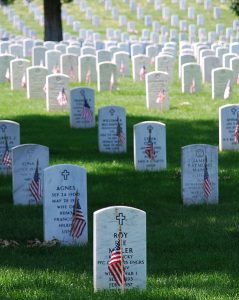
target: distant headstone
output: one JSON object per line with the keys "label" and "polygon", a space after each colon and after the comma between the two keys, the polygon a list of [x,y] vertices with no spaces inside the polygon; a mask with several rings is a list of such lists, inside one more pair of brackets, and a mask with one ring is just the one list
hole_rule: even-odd
{"label": "distant headstone", "polygon": [[239,85],[239,57],[235,57],[231,59],[230,62],[230,68],[233,72],[233,83],[237,83],[235,84]]}
{"label": "distant headstone", "polygon": [[18,44],[13,44],[9,45],[9,53],[14,56],[18,58],[23,58],[23,46]]}
{"label": "distant headstone", "polygon": [[169,74],[170,81],[172,80],[174,64],[174,59],[172,55],[163,54],[159,54],[155,59],[155,69],[156,71],[165,72]]}
{"label": "distant headstone", "polygon": [[10,81],[10,61],[16,58],[12,55],[8,54],[0,54],[0,83]]}
{"label": "distant headstone", "polygon": [[42,190],[43,180],[42,176],[44,168],[48,167],[49,163],[49,151],[48,147],[40,145],[34,144],[23,144],[12,148],[12,172],[13,194],[13,198],[14,204],[30,205],[31,204],[38,204],[42,203]]}
{"label": "distant headstone", "polygon": [[58,239],[62,244],[69,245],[85,244],[88,242],[87,191],[86,170],[83,168],[75,165],[67,164],[61,164],[53,166],[44,169],[44,188],[43,192],[44,200],[44,240]]}
{"label": "distant headstone", "polygon": [[[94,244],[93,248],[94,254],[94,290],[96,291],[104,289],[146,289],[146,266],[147,262],[146,253],[146,213],[143,211],[135,208],[123,206],[114,206],[99,210],[94,213]],[[117,254],[118,259],[116,262],[114,258]]]}
{"label": "distant headstone", "polygon": [[42,46],[34,46],[32,49],[32,65],[34,66],[38,65],[43,66],[45,66],[45,53],[48,49],[46,47]]}
{"label": "distant headstone", "polygon": [[29,66],[30,68],[30,61],[25,59],[15,59],[10,62],[10,67],[11,81],[10,79],[11,86],[11,90],[16,90],[25,89],[26,87],[27,82],[26,75],[26,70]]}
{"label": "distant headstone", "polygon": [[169,77],[168,73],[164,72],[154,71],[156,72],[151,72],[146,75],[146,98],[147,108],[151,109],[168,110],[169,108],[169,98],[168,94],[169,82]]}
{"label": "distant headstone", "polygon": [[0,174],[3,175],[10,175],[12,171],[12,161],[11,148],[16,146],[20,144],[20,127],[19,123],[13,121],[5,120],[0,120]]}
{"label": "distant headstone", "polygon": [[107,90],[112,91],[116,89],[117,87],[117,66],[114,64],[110,62],[103,62],[98,64],[97,75],[97,85],[98,91]]}
{"label": "distant headstone", "polygon": [[69,76],[62,74],[51,74],[53,75],[48,75],[46,78],[46,99],[47,111],[68,111],[69,107]]}
{"label": "distant headstone", "polygon": [[178,65],[179,69],[179,78],[181,78],[181,73],[182,65],[186,63],[196,62],[195,57],[191,54],[181,54],[183,55],[179,55],[179,61]]}
{"label": "distant headstone", "polygon": [[112,106],[104,106],[99,109],[98,117],[99,121],[98,122],[99,126],[98,130],[98,134],[99,152],[108,152],[113,153],[126,152],[127,145],[126,134],[126,116],[124,107],[110,105]]}
{"label": "distant headstone", "polygon": [[126,52],[121,51],[116,53],[113,56],[113,63],[115,63],[117,67],[117,71],[118,77],[120,76],[124,77],[125,76],[130,76],[130,71],[129,58],[129,54]]}
{"label": "distant headstone", "polygon": [[202,76],[200,68],[200,65],[195,63],[187,63],[183,65],[182,66],[182,93],[189,93],[193,94],[201,91],[202,85]]}
{"label": "distant headstone", "polygon": [[181,156],[181,174],[181,190],[183,202],[185,205],[196,204],[218,204],[218,147],[205,144],[195,144],[182,147]]}
{"label": "distant headstone", "polygon": [[217,68],[212,70],[212,99],[220,98],[225,100],[231,97],[232,92],[233,72],[231,69],[225,68]]}
{"label": "distant headstone", "polygon": [[70,123],[71,127],[76,128],[85,128],[94,127],[95,125],[95,100],[94,91],[92,88],[80,87],[79,88],[75,88],[71,90],[70,95]]}
{"label": "distant headstone", "polygon": [[100,50],[96,51],[96,58],[97,64],[101,63],[102,62],[111,62],[112,55],[110,51],[102,49],[103,50]]}
{"label": "distant headstone", "polygon": [[60,58],[60,64],[61,72],[64,74],[69,76],[71,82],[72,81],[78,81],[78,59],[77,55],[73,54],[62,54]]}
{"label": "distant headstone", "polygon": [[142,122],[134,125],[134,165],[136,170],[143,171],[158,171],[166,168],[166,131],[165,124],[158,122],[151,121]]}
{"label": "distant headstone", "polygon": [[226,104],[228,105],[224,105],[219,108],[219,149],[220,151],[227,150],[239,150],[239,105],[237,104]]}
{"label": "distant headstone", "polygon": [[207,83],[211,84],[212,76],[211,77],[212,71],[212,70],[220,67],[221,65],[218,57],[210,55],[211,56],[206,56],[202,58],[201,66],[202,70],[202,77],[203,83]]}
{"label": "distant headstone", "polygon": [[45,99],[45,95],[46,91],[45,92],[46,77],[48,74],[48,69],[44,67],[38,66],[34,66],[26,69],[26,71],[27,77],[26,75],[27,81],[27,85],[26,83],[27,91],[27,98],[29,99],[34,98]]}
{"label": "distant headstone", "polygon": [[79,57],[78,62],[79,63],[78,70],[79,70],[78,77],[80,82],[85,82],[88,84],[92,82],[96,82],[97,81],[96,62],[96,57],[92,55],[87,55]]}
{"label": "distant headstone", "polygon": [[149,72],[150,64],[150,59],[148,56],[144,55],[137,55],[133,57],[132,58],[132,64],[133,80],[136,81],[145,81],[146,74]]}
{"label": "distant headstone", "polygon": [[56,50],[47,50],[45,53],[45,65],[49,72],[49,74],[53,73],[53,74],[62,72],[61,71],[60,68],[60,62],[61,52]]}

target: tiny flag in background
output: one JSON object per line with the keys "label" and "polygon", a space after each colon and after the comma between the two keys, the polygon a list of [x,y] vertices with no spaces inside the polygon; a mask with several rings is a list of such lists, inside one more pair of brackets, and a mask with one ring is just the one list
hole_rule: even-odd
{"label": "tiny flag in background", "polygon": [[205,156],[204,171],[204,178],[203,187],[205,198],[206,196],[207,200],[210,195],[212,190],[212,186],[210,180],[207,167],[207,156]]}
{"label": "tiny flag in background", "polygon": [[55,74],[60,73],[60,67],[58,65],[54,65],[53,70],[52,68],[52,73]]}
{"label": "tiny flag in background", "polygon": [[121,76],[124,76],[125,72],[125,66],[123,61],[121,61],[120,67],[119,71]]}
{"label": "tiny flag in background", "polygon": [[239,113],[237,113],[237,121],[234,132],[234,142],[238,144],[239,142]]}
{"label": "tiny flag in background", "polygon": [[24,73],[21,80],[21,86],[22,88],[26,88],[26,77],[25,73]]}
{"label": "tiny flag in background", "polygon": [[35,172],[33,177],[32,181],[29,186],[29,189],[32,195],[36,201],[36,203],[39,203],[41,199],[42,195],[41,188],[41,183],[38,169],[39,165],[39,161],[37,160]]}
{"label": "tiny flag in background", "polygon": [[90,66],[87,71],[85,80],[87,84],[90,84],[91,82],[91,73]]}
{"label": "tiny flag in background", "polygon": [[78,195],[80,194],[76,190],[74,203],[72,217],[72,221],[70,235],[74,238],[78,238],[81,236],[86,225],[86,222],[79,203]]}
{"label": "tiny flag in background", "polygon": [[67,103],[67,98],[64,87],[63,87],[59,93],[57,99],[58,102],[60,106],[66,105]]}
{"label": "tiny flag in background", "polygon": [[159,94],[158,92],[158,96],[156,100],[156,103],[162,104],[165,100],[166,98],[166,93],[165,89],[160,89]]}
{"label": "tiny flag in background", "polygon": [[224,92],[224,100],[228,99],[230,97],[231,93],[231,83],[230,79],[229,79],[226,85]]}
{"label": "tiny flag in background", "polygon": [[10,168],[12,164],[12,161],[10,153],[7,139],[6,135],[5,134],[5,151],[3,155],[2,160],[3,165],[4,165]]}
{"label": "tiny flag in background", "polygon": [[196,85],[195,78],[192,78],[192,81],[190,87],[190,92],[191,94],[195,93],[196,89]]}
{"label": "tiny flag in background", "polygon": [[118,140],[121,145],[125,144],[125,138],[123,133],[122,130],[119,120],[119,117],[117,117],[117,130],[116,134],[118,138]]}
{"label": "tiny flag in background", "polygon": [[76,78],[73,66],[71,64],[69,75],[69,77],[73,80],[77,79]]}
{"label": "tiny flag in background", "polygon": [[111,74],[110,81],[109,90],[112,91],[115,83],[114,75],[113,71]]}
{"label": "tiny flag in background", "polygon": [[5,74],[5,78],[8,80],[6,81],[10,81],[10,72],[8,67]]}
{"label": "tiny flag in background", "polygon": [[115,281],[118,286],[122,286],[126,283],[125,270],[123,261],[122,250],[120,244],[120,240],[119,240],[115,243],[115,247],[111,254],[110,260],[108,262],[108,268]]}
{"label": "tiny flag in background", "polygon": [[139,73],[140,80],[143,81],[145,80],[145,77],[147,73],[146,68],[145,66],[142,66]]}

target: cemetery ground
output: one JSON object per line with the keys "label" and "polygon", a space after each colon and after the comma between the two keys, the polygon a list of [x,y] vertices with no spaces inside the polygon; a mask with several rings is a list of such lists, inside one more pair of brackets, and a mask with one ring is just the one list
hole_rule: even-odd
{"label": "cemetery ground", "polygon": [[[0,299],[225,299],[238,299],[239,295],[238,281],[239,277],[239,218],[238,211],[239,153],[231,151],[219,152],[219,205],[183,206],[181,196],[180,172],[181,146],[198,143],[218,145],[218,109],[220,105],[238,102],[238,90],[235,86],[230,102],[223,100],[211,100],[211,87],[204,85],[202,93],[193,95],[181,93],[181,87],[175,69],[174,84],[169,88],[170,110],[164,113],[156,110],[147,111],[145,101],[145,82],[132,83],[132,79],[120,78],[118,91],[112,92],[95,92],[96,115],[99,107],[112,104],[125,106],[127,118],[127,153],[119,154],[98,153],[97,127],[88,129],[74,129],[69,127],[69,113],[47,113],[45,101],[33,99],[28,101],[24,92],[10,91],[9,83],[1,84],[1,101],[0,118],[19,122],[21,127],[21,144],[34,143],[47,146],[50,150],[50,165],[65,163],[72,163],[86,168],[87,172],[89,243],[82,247],[67,247],[57,246],[49,248],[43,247],[27,248],[27,241],[37,238],[43,241],[43,206],[13,206],[11,183],[11,176],[0,176],[0,239],[16,240],[21,245],[16,248],[0,248]],[[122,295],[120,291],[93,292],[93,211],[113,205],[126,205],[144,210],[147,214],[147,289],[143,291],[136,290],[126,291]],[[143,121],[161,121],[166,124],[167,156],[167,169],[159,172],[138,172],[134,170],[133,157],[133,125]],[[75,82],[71,87],[85,86]],[[96,88],[93,83],[91,87]]]}

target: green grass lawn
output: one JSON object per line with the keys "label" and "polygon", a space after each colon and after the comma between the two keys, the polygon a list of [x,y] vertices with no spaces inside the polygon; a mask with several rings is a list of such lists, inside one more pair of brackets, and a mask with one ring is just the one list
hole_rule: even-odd
{"label": "green grass lawn", "polygon": [[[27,248],[27,241],[36,238],[43,239],[43,207],[13,206],[10,176],[0,176],[0,239],[17,240],[20,244],[19,248],[0,248],[0,299],[103,299],[153,299],[239,299],[239,229],[239,197],[239,153],[231,151],[219,152],[219,205],[211,206],[202,205],[186,207],[182,205],[180,182],[180,159],[181,147],[189,144],[200,143],[218,145],[218,108],[222,105],[230,103],[238,103],[238,87],[234,86],[233,95],[230,100],[211,100],[211,87],[204,84],[202,93],[193,96],[181,93],[181,86],[177,76],[176,64],[173,84],[170,88],[170,110],[166,112],[150,111],[146,110],[145,87],[143,82],[133,84],[132,79],[119,79],[119,90],[112,93],[106,92],[95,92],[96,118],[99,107],[112,104],[124,106],[127,114],[127,154],[107,154],[98,152],[97,127],[90,129],[73,129],[69,127],[69,113],[47,113],[44,100],[27,100],[25,92],[11,91],[8,83],[0,84],[0,119],[18,121],[21,126],[21,143],[35,143],[48,146],[50,150],[50,164],[71,163],[87,168],[88,196],[89,241],[86,247]],[[144,291],[134,290],[123,293],[112,291],[93,293],[93,211],[112,205],[126,205],[144,210],[147,214],[147,289]],[[161,172],[135,172],[133,162],[133,124],[147,120],[159,121],[166,124],[167,149],[167,169]],[[11,24],[5,20],[0,10],[0,25],[12,30]],[[228,27],[232,22],[232,16],[222,4],[222,8],[229,13],[223,17]],[[22,18],[27,18],[23,8],[16,0],[15,9],[18,13],[22,8]],[[148,12],[152,11],[152,6],[141,0],[142,4]],[[98,1],[89,0],[96,11],[99,6]],[[67,8],[73,12],[74,7],[69,4]],[[122,11],[126,10],[126,5],[122,3]],[[198,12],[203,11],[202,6],[198,6]],[[178,6],[173,5],[172,9],[176,11]],[[119,5],[119,1],[113,1],[114,5]],[[78,82],[71,87],[81,86]],[[106,29],[103,22],[102,32]]]}

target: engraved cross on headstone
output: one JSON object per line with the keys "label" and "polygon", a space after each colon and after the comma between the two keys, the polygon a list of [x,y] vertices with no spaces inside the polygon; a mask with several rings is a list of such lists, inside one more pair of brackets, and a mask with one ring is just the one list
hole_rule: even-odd
{"label": "engraved cross on headstone", "polygon": [[7,128],[8,127],[4,124],[3,123],[0,127],[3,133],[5,133],[5,132]]}
{"label": "engraved cross on headstone", "polygon": [[63,170],[65,171],[61,172],[62,177],[63,175],[64,180],[67,180],[70,173],[66,170]]}
{"label": "engraved cross on headstone", "polygon": [[124,213],[120,213],[118,214],[120,215],[116,216],[116,220],[118,220],[119,224],[119,225],[123,225],[123,221],[127,218],[122,214]]}

